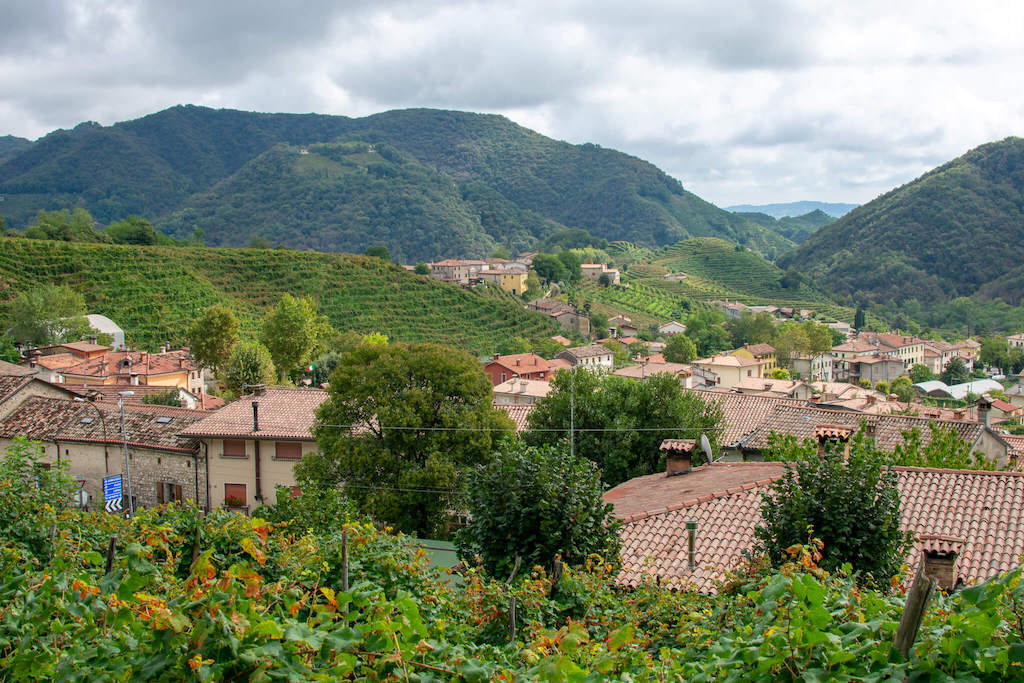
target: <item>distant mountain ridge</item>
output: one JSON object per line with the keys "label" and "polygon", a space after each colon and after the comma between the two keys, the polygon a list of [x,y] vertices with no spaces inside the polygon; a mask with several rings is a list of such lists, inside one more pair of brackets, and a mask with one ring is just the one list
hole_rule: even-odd
{"label": "distant mountain ridge", "polygon": [[999,297],[1016,306],[1024,293],[1024,165],[1024,138],[1013,137],[981,146],[864,205],[817,231],[798,247],[778,260],[781,268],[795,267],[850,303],[898,303],[916,299],[922,303],[937,303],[964,296]]}
{"label": "distant mountain ridge", "polygon": [[765,204],[761,205],[741,204],[724,207],[726,210],[738,213],[762,213],[767,214],[777,219],[801,216],[816,211],[820,211],[834,218],[839,218],[860,205],[857,204],[821,202],[817,201],[797,201],[797,202]]}
{"label": "distant mountain ridge", "polygon": [[0,193],[5,195],[3,212],[12,226],[24,228],[39,209],[85,207],[103,224],[134,214],[143,215],[171,234],[190,235],[198,227],[211,245],[242,246],[255,236],[296,248],[359,253],[370,244],[385,244],[393,254],[410,261],[443,256],[481,256],[500,244],[520,251],[561,227],[582,227],[599,237],[657,247],[693,237],[715,236],[739,243],[772,258],[794,246],[783,236],[702,200],[648,162],[591,144],[575,145],[547,138],[500,116],[422,109],[392,111],[361,118],[307,114],[266,114],[182,106],[107,127],[88,123],[49,134],[0,163]]}
{"label": "distant mountain ridge", "polygon": [[797,244],[801,243],[808,237],[823,226],[832,222],[837,219],[817,209],[804,215],[792,217],[788,216],[777,219],[770,215],[758,212],[737,212],[737,214],[774,231]]}

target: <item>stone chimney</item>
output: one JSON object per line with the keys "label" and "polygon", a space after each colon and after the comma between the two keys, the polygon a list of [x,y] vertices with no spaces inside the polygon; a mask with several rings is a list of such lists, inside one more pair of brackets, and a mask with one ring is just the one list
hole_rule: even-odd
{"label": "stone chimney", "polygon": [[259,402],[257,401],[252,401],[253,423],[253,432],[259,432],[258,412]]}
{"label": "stone chimney", "polygon": [[983,423],[987,428],[990,424],[990,415],[993,404],[991,400],[986,395],[982,395],[977,402],[977,410],[979,421]]}
{"label": "stone chimney", "polygon": [[854,432],[853,428],[849,426],[830,424],[820,424],[814,429],[813,436],[819,445],[818,452],[819,456],[824,456],[827,451],[827,443],[844,444],[844,455],[848,455],[849,451],[849,440]]}
{"label": "stone chimney", "polygon": [[920,535],[919,539],[921,543],[923,572],[926,576],[936,580],[939,588],[946,592],[951,591],[956,588],[958,582],[957,567],[958,558],[963,553],[964,539],[950,536],[934,535]]}
{"label": "stone chimney", "polygon": [[697,444],[696,440],[666,439],[661,443],[660,450],[666,452],[666,476],[673,476],[687,474],[692,470],[692,455]]}

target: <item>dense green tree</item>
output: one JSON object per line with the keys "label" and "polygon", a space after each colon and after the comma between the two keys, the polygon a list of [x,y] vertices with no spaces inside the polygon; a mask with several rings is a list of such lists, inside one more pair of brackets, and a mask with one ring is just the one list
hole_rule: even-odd
{"label": "dense green tree", "polygon": [[684,334],[677,334],[670,337],[663,350],[663,354],[666,361],[676,363],[689,363],[697,358],[697,349],[695,344],[689,337]]}
{"label": "dense green tree", "polygon": [[519,441],[510,442],[485,465],[479,466],[469,473],[466,491],[470,525],[456,535],[460,555],[470,563],[478,556],[489,574],[496,577],[509,575],[518,555],[526,568],[538,565],[550,568],[557,557],[571,565],[581,564],[591,553],[616,558],[618,550],[618,525],[613,515],[613,506],[603,502],[604,487],[596,465],[584,457],[569,454],[567,442],[531,448]]}
{"label": "dense green tree", "polygon": [[579,430],[574,437],[574,451],[596,463],[606,484],[612,486],[630,478],[663,470],[666,456],[658,448],[665,438],[698,438],[703,431],[717,450],[724,424],[720,406],[714,401],[706,402],[693,392],[684,392],[676,379],[668,374],[657,374],[642,381],[587,371],[557,372],[551,381],[551,391],[537,406],[530,417],[530,428],[523,439],[533,445],[555,444],[568,436],[570,425],[570,404],[574,403],[574,426]]}
{"label": "dense green tree", "polygon": [[260,340],[269,351],[282,380],[286,378],[287,374],[308,364],[312,355],[317,349],[321,341],[329,335],[331,329],[325,317],[320,316],[312,299],[308,297],[297,299],[286,293],[274,308],[269,311],[263,320]]}
{"label": "dense green tree", "polygon": [[386,246],[380,245],[375,245],[367,248],[365,252],[366,255],[378,258],[390,262],[390,255]]}
{"label": "dense green tree", "polygon": [[810,441],[798,448],[791,440],[788,445],[797,449],[802,457],[779,457],[772,451],[767,456],[775,459],[795,460],[764,496],[761,508],[762,523],[754,529],[758,544],[776,567],[787,560],[786,549],[814,538],[823,541],[821,567],[833,571],[848,562],[869,583],[884,587],[889,578],[897,574],[904,561],[911,539],[900,527],[900,499],[895,472],[883,466],[886,462],[867,440],[859,440],[851,446],[849,456],[844,458],[841,444],[835,449],[830,443],[824,456],[812,455],[814,446]]}
{"label": "dense green tree", "polygon": [[567,276],[567,271],[563,262],[556,256],[552,254],[540,253],[533,257],[532,267],[539,277],[549,282],[559,282],[565,280]]}
{"label": "dense green tree", "polygon": [[320,453],[306,457],[296,470],[298,478],[324,486],[342,486],[361,511],[395,525],[399,530],[424,537],[446,537],[449,533],[451,511],[459,509],[466,469],[487,462],[496,446],[511,434],[512,424],[504,414],[492,408],[492,388],[478,361],[463,351],[435,344],[395,344],[363,343],[345,355],[330,377],[329,397],[318,412],[315,431]]}
{"label": "dense green tree", "polygon": [[237,341],[239,328],[239,321],[231,310],[221,305],[216,305],[208,309],[193,322],[188,333],[188,340],[193,357],[203,366],[217,372],[225,366]]}
{"label": "dense green tree", "polygon": [[953,357],[939,376],[939,379],[948,385],[952,385],[964,383],[970,381],[970,374],[967,368],[964,360],[959,357]]}
{"label": "dense green tree", "polygon": [[504,245],[500,245],[491,252],[490,256],[491,258],[510,259],[509,254],[507,249]]}
{"label": "dense green tree", "polygon": [[276,377],[276,371],[270,353],[261,343],[242,342],[235,345],[223,371],[223,379],[225,388],[237,396],[250,391],[252,386],[262,384],[270,384],[274,382]]}
{"label": "dense green tree", "polygon": [[931,380],[933,379],[933,375],[929,368],[922,364],[913,364],[909,371],[909,377],[914,384]]}
{"label": "dense green tree", "polygon": [[866,328],[866,317],[865,312],[862,308],[858,306],[855,313],[853,325],[853,328],[857,330],[862,330]]}
{"label": "dense green tree", "polygon": [[607,273],[602,273],[599,278],[598,282],[600,286],[605,287],[610,287],[611,281]]}
{"label": "dense green tree", "polygon": [[705,357],[731,348],[731,339],[729,333],[724,326],[725,316],[717,310],[703,309],[695,312],[686,320],[687,330],[686,335],[694,342],[699,357]]}
{"label": "dense green tree", "polygon": [[552,252],[561,250],[578,249],[589,247],[604,249],[608,246],[607,240],[595,237],[582,228],[568,228],[555,231],[536,247],[542,251]]}
{"label": "dense green tree", "polygon": [[748,344],[757,344],[770,343],[775,333],[775,324],[771,316],[767,313],[759,313],[755,315],[748,311],[743,311],[739,318],[728,320],[725,325],[731,336],[733,346],[738,347]]}
{"label": "dense green tree", "polygon": [[419,262],[414,268],[414,273],[421,275],[430,275],[431,271],[429,264],[423,262]]}
{"label": "dense green tree", "polygon": [[93,332],[85,316],[86,310],[83,296],[66,285],[43,284],[22,292],[9,304],[7,316],[10,337],[17,341],[30,343],[35,346],[41,346],[79,340]]}
{"label": "dense green tree", "polygon": [[79,208],[70,213],[67,209],[55,211],[39,211],[34,223],[26,229],[25,236],[34,239],[43,239],[74,242],[101,242],[105,240],[105,236],[94,229],[94,218],[84,209]]}
{"label": "dense green tree", "polygon": [[157,244],[160,240],[157,232],[149,221],[141,217],[133,215],[120,221],[109,224],[105,230],[105,235],[111,242],[119,244],[150,245]]}
{"label": "dense green tree", "polygon": [[576,283],[582,280],[581,260],[577,254],[572,251],[567,250],[558,253],[557,258],[563,265],[565,269],[565,281],[569,283]]}
{"label": "dense green tree", "polygon": [[1009,347],[1006,339],[1002,337],[993,336],[980,339],[981,347],[979,351],[979,356],[983,363],[991,367],[1006,368],[1009,352]]}
{"label": "dense green tree", "polygon": [[912,379],[906,376],[894,378],[889,385],[889,392],[895,394],[900,402],[910,402],[913,398],[915,394]]}

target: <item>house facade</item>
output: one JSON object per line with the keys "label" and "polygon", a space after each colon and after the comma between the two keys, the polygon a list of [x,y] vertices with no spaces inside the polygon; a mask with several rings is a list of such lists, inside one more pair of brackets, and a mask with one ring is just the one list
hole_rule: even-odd
{"label": "house facade", "polygon": [[515,270],[503,267],[479,271],[478,276],[485,281],[499,286],[502,290],[515,295],[522,295],[526,288],[527,272],[522,270]]}
{"label": "house facade", "polygon": [[754,358],[741,355],[718,355],[708,358],[700,359],[693,361],[692,365],[710,371],[718,377],[718,386],[727,389],[731,389],[745,379],[758,379],[763,377],[762,368],[762,362]]}
{"label": "house facade", "polygon": [[503,355],[495,354],[484,366],[484,370],[494,387],[514,378],[533,380],[548,381],[553,370],[551,362],[534,353]]}
{"label": "house facade", "polygon": [[567,349],[557,354],[554,358],[567,360],[573,367],[597,370],[602,369],[610,371],[614,366],[614,357],[612,351],[599,343],[586,346]]}
{"label": "house facade", "polygon": [[317,408],[327,399],[327,392],[317,389],[297,389],[269,388],[258,393],[244,396],[182,432],[182,436],[195,439],[199,442],[201,455],[208,463],[208,486],[210,506],[234,507],[249,511],[261,504],[273,504],[276,499],[276,487],[281,486],[297,492],[293,468],[304,456],[317,450],[317,445],[312,433]]}

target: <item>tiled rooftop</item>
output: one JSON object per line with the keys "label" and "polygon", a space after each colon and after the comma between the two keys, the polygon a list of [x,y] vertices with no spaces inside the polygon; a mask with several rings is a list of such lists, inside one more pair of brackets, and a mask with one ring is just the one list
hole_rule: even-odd
{"label": "tiled rooftop", "polygon": [[[958,575],[968,583],[976,583],[1017,566],[1024,551],[1024,523],[1019,512],[1024,506],[1024,473],[896,467],[902,503],[902,526],[919,540],[907,559],[913,568],[919,560],[922,544],[930,548],[945,547],[938,538],[963,540],[963,550],[958,562]],[[754,528],[760,521],[760,504],[768,483],[750,487],[742,486],[701,497],[679,507],[641,515],[626,523],[621,532],[623,568],[618,578],[620,585],[633,586],[657,576],[663,586],[675,587],[691,585],[702,591],[713,591],[724,571],[742,562],[744,552],[754,548]],[[686,520],[696,520],[695,569],[687,572]],[[619,486],[647,479],[642,477]],[[686,479],[689,474],[668,479]]]}
{"label": "tiled rooftop", "polygon": [[515,425],[515,432],[523,432],[529,428],[528,421],[530,415],[535,408],[535,404],[509,405],[501,405],[495,404],[493,407],[506,413]]}
{"label": "tiled rooftop", "polygon": [[761,395],[750,395],[696,390],[697,395],[704,399],[717,401],[722,407],[725,420],[725,429],[721,442],[725,446],[731,446],[759,427],[779,405],[798,407],[809,405],[808,401]]}
{"label": "tiled rooftop", "polygon": [[496,363],[501,365],[517,373],[524,374],[538,372],[549,371],[551,367],[551,363],[547,360],[539,356],[535,353],[524,353],[511,355],[493,357],[487,361],[487,364]]}
{"label": "tiled rooftop", "polygon": [[[328,397],[327,392],[319,389],[302,389],[268,388],[263,395],[245,395],[183,431],[185,435],[199,437],[221,437],[251,439],[271,439],[275,438],[288,439],[313,440],[312,431],[316,417],[316,410]],[[254,432],[252,401],[258,401],[259,432]]]}
{"label": "tiled rooftop", "polygon": [[785,405],[779,405],[765,419],[741,444],[744,449],[764,449],[767,445],[769,436],[773,431],[793,435],[800,441],[813,437],[814,429],[823,423],[850,427],[857,430],[862,422],[875,429],[875,444],[883,450],[890,451],[898,444],[904,443],[902,433],[915,427],[919,428],[922,446],[930,443],[931,433],[929,426],[933,424],[953,430],[959,438],[972,444],[979,438],[984,428],[982,424],[974,422],[943,420],[897,415],[877,415]]}

